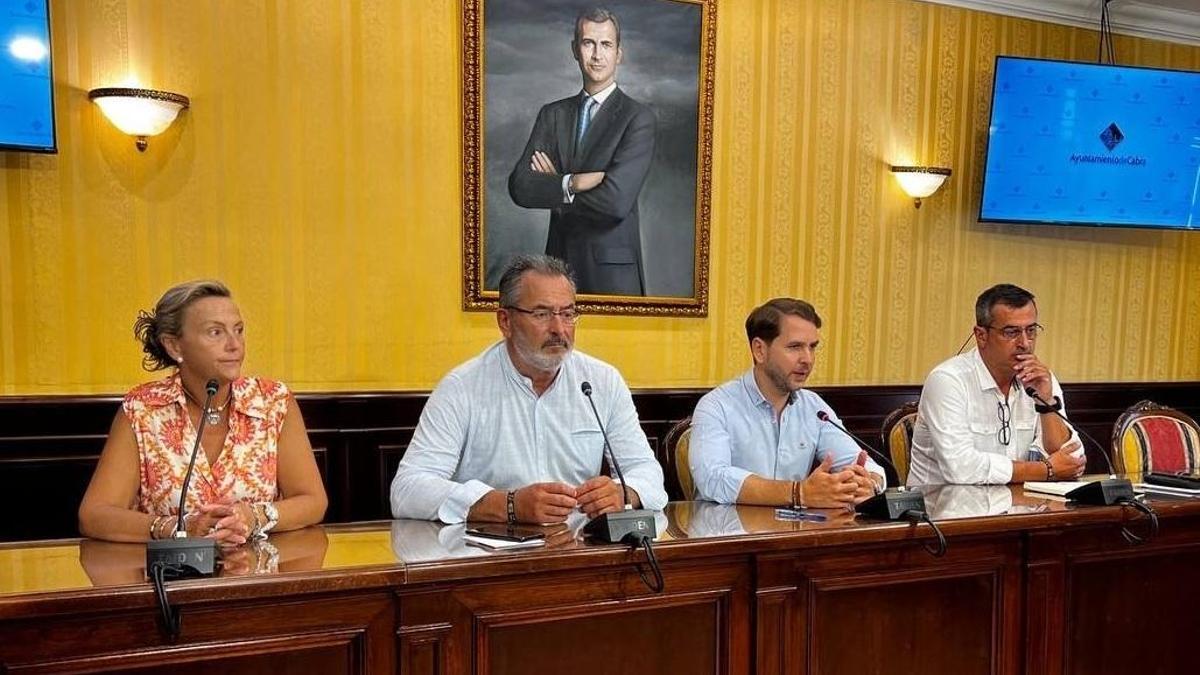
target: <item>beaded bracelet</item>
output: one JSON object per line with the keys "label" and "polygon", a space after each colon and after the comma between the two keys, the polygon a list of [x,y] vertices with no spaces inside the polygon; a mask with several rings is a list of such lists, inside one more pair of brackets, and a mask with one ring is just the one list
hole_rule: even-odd
{"label": "beaded bracelet", "polygon": [[1056,480],[1056,475],[1051,462],[1050,462],[1049,458],[1043,457],[1042,456],[1041,461],[1045,464],[1047,472],[1046,480]]}

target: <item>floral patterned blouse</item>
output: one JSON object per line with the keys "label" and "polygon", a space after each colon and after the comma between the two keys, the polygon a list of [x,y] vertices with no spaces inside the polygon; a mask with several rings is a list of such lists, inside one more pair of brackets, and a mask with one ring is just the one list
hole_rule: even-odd
{"label": "floral patterned blouse", "polygon": [[[193,511],[202,504],[221,501],[272,502],[277,498],[277,442],[286,414],[290,392],[282,383],[260,378],[242,377],[232,383],[232,399],[229,412],[229,429],[217,460],[211,466],[203,450],[198,453],[186,504],[187,511]],[[197,432],[188,413],[179,372],[166,379],[140,385],[124,396],[123,409],[133,428],[139,452],[140,482],[137,507],[144,512],[157,515],[176,514],[180,491]]]}

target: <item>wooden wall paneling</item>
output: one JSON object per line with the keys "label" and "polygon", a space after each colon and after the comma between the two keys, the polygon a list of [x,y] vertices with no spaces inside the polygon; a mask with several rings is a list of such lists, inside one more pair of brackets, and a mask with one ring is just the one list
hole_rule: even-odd
{"label": "wooden wall paneling", "polygon": [[[16,512],[37,504],[39,518],[0,520],[0,541],[77,536],[76,510],[120,401],[112,396],[78,397],[0,397],[0,512]],[[305,418],[331,502],[325,522],[346,522],[390,518],[389,491],[391,478],[411,439],[428,394],[421,391],[358,393],[299,394],[297,398]],[[1200,417],[1200,383],[1109,383],[1064,385],[1071,420],[1106,448],[1113,424],[1121,412],[1141,399],[1150,399]],[[816,387],[816,391],[836,410],[850,431],[873,442],[886,415],[907,401],[919,399],[919,386]],[[674,422],[691,415],[697,400],[706,390],[636,390],[633,398],[645,431],[667,475],[672,471],[662,440]],[[1093,444],[1087,442],[1090,466],[1099,471],[1106,465]],[[674,476],[666,476],[671,499],[684,500]]]}

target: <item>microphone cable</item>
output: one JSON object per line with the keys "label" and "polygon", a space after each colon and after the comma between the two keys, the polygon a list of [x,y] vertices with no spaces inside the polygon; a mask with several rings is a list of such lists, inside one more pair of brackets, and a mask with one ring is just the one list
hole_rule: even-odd
{"label": "microphone cable", "polygon": [[1126,525],[1122,525],[1121,532],[1123,538],[1131,545],[1142,545],[1157,536],[1159,529],[1159,521],[1156,512],[1148,505],[1138,499],[1122,498],[1116,501],[1117,504],[1131,507],[1146,515],[1149,519],[1149,532],[1145,535],[1140,536],[1136,534]]}
{"label": "microphone cable", "polygon": [[658,561],[652,546],[652,538],[644,535],[631,541],[632,551],[636,551],[640,544],[645,550],[648,563],[653,573],[654,578],[653,582],[647,577],[641,564],[635,562],[635,567],[642,582],[655,594],[661,594],[665,587],[664,578]]}
{"label": "microphone cable", "polygon": [[937,539],[937,545],[932,547],[929,542],[923,543],[923,547],[931,556],[940,558],[944,556],[947,550],[947,544],[945,536],[937,524],[934,522],[926,511],[908,510],[903,515],[907,519],[915,526],[923,522],[929,525],[933,531]]}
{"label": "microphone cable", "polygon": [[178,639],[181,633],[181,613],[179,609],[172,606],[168,597],[165,583],[167,578],[179,578],[185,574],[185,570],[178,566],[168,564],[161,561],[153,562],[148,571],[156,597],[160,626],[172,643]]}

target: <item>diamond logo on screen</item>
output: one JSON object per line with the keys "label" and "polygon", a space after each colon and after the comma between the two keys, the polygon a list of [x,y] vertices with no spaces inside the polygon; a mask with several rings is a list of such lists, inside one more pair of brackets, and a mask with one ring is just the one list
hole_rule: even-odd
{"label": "diamond logo on screen", "polygon": [[1125,139],[1124,134],[1115,123],[1111,123],[1100,135],[1101,141],[1110,152]]}

